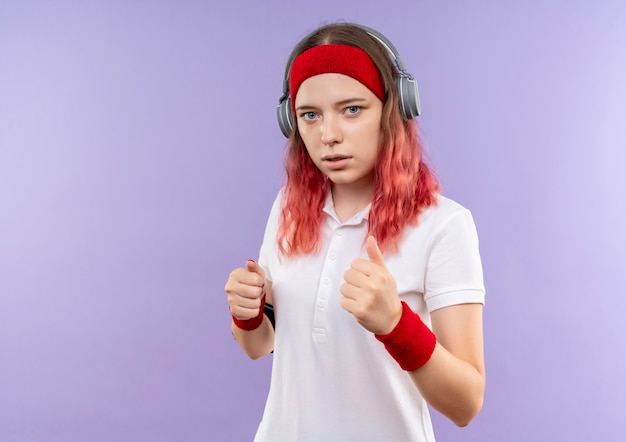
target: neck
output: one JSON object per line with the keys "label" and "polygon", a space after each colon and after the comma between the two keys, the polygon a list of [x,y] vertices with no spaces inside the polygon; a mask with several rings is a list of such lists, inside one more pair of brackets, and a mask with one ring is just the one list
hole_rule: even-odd
{"label": "neck", "polygon": [[334,209],[341,222],[343,222],[352,217],[357,213],[365,208],[372,200],[375,188],[375,184],[373,180],[371,182],[358,185],[354,183],[350,185],[333,183],[331,187]]}

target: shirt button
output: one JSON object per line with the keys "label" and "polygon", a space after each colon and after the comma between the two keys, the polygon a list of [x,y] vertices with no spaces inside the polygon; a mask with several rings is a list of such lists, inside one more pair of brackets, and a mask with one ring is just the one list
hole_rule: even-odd
{"label": "shirt button", "polygon": [[328,277],[324,277],[322,280],[322,282],[324,285],[328,285],[330,283],[330,279]]}
{"label": "shirt button", "polygon": [[338,254],[334,251],[331,251],[329,254],[329,259],[334,261],[336,259],[337,255]]}
{"label": "shirt button", "polygon": [[341,237],[341,235],[342,237],[344,233],[343,230],[340,229],[336,231],[336,235]]}
{"label": "shirt button", "polygon": [[319,300],[318,303],[319,308],[322,309],[324,308],[326,303],[325,302],[324,300]]}

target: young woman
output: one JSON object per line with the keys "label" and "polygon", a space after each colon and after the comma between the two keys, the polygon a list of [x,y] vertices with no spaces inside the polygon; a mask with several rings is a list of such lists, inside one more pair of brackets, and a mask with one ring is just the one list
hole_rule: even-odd
{"label": "young woman", "polygon": [[[287,179],[271,210],[258,263],[251,260],[231,273],[225,287],[233,321],[232,332],[245,353],[254,360],[274,351],[271,385],[265,410],[255,441],[434,441],[427,403],[460,426],[466,426],[481,409],[485,385],[482,326],[484,290],[476,230],[469,210],[441,195],[434,175],[422,159],[422,150],[413,117],[419,108],[416,91],[407,99],[402,82],[408,80],[392,45],[376,31],[353,24],[340,23],[320,27],[297,45],[288,64],[285,94],[288,124],[280,123],[289,137],[286,165]],[[275,308],[275,324],[265,312],[270,304]]]}

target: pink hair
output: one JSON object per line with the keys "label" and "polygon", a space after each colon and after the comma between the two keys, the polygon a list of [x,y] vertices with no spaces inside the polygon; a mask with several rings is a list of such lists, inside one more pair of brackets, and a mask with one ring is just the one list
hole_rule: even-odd
{"label": "pink hair", "polygon": [[[422,159],[422,144],[418,136],[415,121],[402,121],[397,108],[387,111],[388,118],[383,117],[381,127],[383,135],[378,161],[375,167],[375,175],[376,185],[368,218],[368,233],[375,237],[381,249],[397,252],[400,239],[406,225],[416,225],[422,210],[436,203],[436,195],[439,191],[439,186],[433,173]],[[309,156],[303,143],[296,130],[290,138],[290,147],[285,160],[286,182],[278,234],[278,246],[281,253],[288,257],[316,252],[319,248],[322,221],[324,215],[322,210],[327,193],[330,189],[330,183],[313,163]]]}

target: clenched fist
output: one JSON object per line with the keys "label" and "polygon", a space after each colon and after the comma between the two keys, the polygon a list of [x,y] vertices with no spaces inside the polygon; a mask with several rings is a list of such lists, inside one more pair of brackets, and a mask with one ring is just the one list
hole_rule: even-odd
{"label": "clenched fist", "polygon": [[384,335],[390,333],[399,321],[402,314],[402,305],[398,296],[396,282],[386,266],[381,252],[374,237],[368,236],[366,244],[366,248],[369,259],[356,259],[352,261],[351,266],[344,274],[345,283],[341,287],[340,292],[342,293],[341,306],[352,315],[366,330],[379,335]]}
{"label": "clenched fist", "polygon": [[262,268],[253,260],[248,260],[245,265],[245,268],[237,268],[230,273],[229,278],[225,286],[225,290],[227,294],[228,303],[231,313],[236,319],[245,320],[255,318],[259,315],[262,299],[265,293],[265,274]]}

